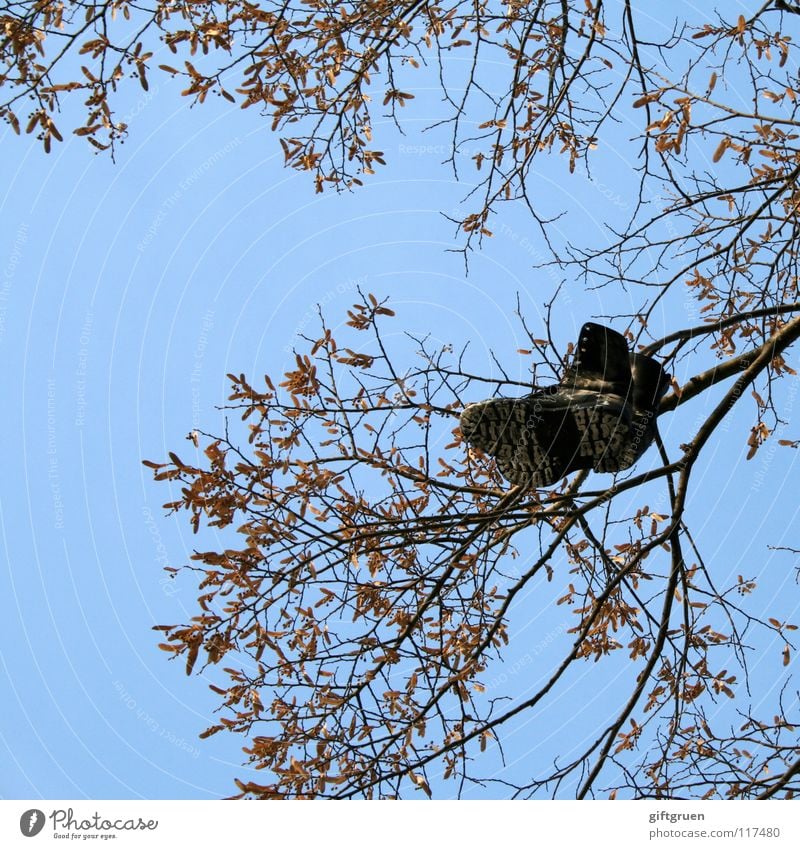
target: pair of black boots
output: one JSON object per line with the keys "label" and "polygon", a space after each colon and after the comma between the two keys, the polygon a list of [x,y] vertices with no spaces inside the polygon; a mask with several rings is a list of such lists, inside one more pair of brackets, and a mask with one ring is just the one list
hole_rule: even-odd
{"label": "pair of black boots", "polygon": [[659,404],[670,382],[669,376],[654,358],[630,352],[625,337],[609,328],[589,322],[582,328],[573,363],[566,371],[560,383],[517,399],[498,398],[468,405],[461,414],[460,425],[463,437],[470,444],[495,458],[498,470],[512,484],[539,487],[549,486],[568,474],[581,469],[592,469],[597,472],[616,472],[629,468],[645,451],[654,439]]}

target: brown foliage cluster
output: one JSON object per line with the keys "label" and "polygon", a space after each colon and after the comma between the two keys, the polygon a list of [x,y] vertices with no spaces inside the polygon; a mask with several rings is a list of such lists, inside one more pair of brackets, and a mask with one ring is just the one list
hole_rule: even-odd
{"label": "brown foliage cluster", "polygon": [[[12,4],[0,16],[0,115],[16,130],[36,134],[47,150],[63,138],[61,108],[77,96],[84,99],[84,120],[71,130],[99,149],[113,148],[129,129],[115,115],[113,102],[130,79],[147,91],[152,73],[165,73],[184,82],[183,96],[202,104],[212,94],[263,111],[279,134],[287,166],[311,173],[318,189],[356,185],[386,159],[372,137],[376,117],[399,121],[398,109],[412,104],[419,75],[437,70],[444,97],[441,124],[451,128],[454,169],[461,149],[470,149],[478,184],[470,197],[471,208],[458,222],[468,242],[491,234],[490,218],[503,201],[526,203],[548,241],[549,233],[529,184],[535,158],[552,152],[564,157],[571,173],[614,134],[609,119],[628,118],[642,128],[642,173],[672,194],[674,219],[684,218],[693,239],[704,244],[702,266],[722,257],[745,278],[776,260],[772,247],[795,221],[798,202],[796,55],[792,36],[781,31],[784,17],[776,4],[766,3],[749,18],[679,27],[667,36],[639,38],[632,4],[555,0],[441,3],[358,0],[333,5],[313,0],[227,0],[221,3],[162,0],[31,0]],[[644,243],[665,248],[671,239],[655,238],[662,210],[615,247],[614,278],[633,270]],[[698,267],[697,285],[713,284],[705,291],[709,309],[746,287],[721,285],[719,262],[714,273]],[[711,177],[700,161],[719,166]],[[649,204],[646,192],[639,197],[640,212]],[[723,166],[735,162],[747,174]]]}
{"label": "brown foliage cluster", "polygon": [[[455,371],[446,373],[433,364],[399,377],[386,357],[377,321],[394,313],[371,296],[353,307],[348,325],[373,337],[374,356],[339,347],[327,327],[277,389],[267,376],[260,392],[242,376],[232,376],[234,403],[250,427],[248,453],[224,438],[206,446],[207,468],[193,467],[172,454],[170,464],[151,464],[158,480],[181,481],[181,498],[165,506],[189,511],[196,530],[202,521],[220,529],[235,523],[242,547],[193,555],[203,574],[199,601],[204,612],[189,627],[162,627],[169,637],[164,649],[184,656],[190,673],[201,648],[208,663],[218,663],[230,652],[251,657],[247,668],[225,669],[235,682],[226,690],[218,689],[231,712],[205,734],[228,728],[253,735],[247,750],[253,762],[279,778],[275,785],[242,787],[257,795],[302,797],[361,789],[368,795],[406,773],[425,790],[424,774],[410,768],[420,757],[440,755],[455,768],[454,746],[475,729],[473,698],[488,653],[505,642],[504,599],[492,582],[493,565],[508,547],[496,525],[496,474],[484,464],[475,467],[459,450],[451,465],[439,456],[445,433],[451,450],[461,447],[452,412],[462,406],[458,392],[469,380]],[[266,736],[257,730],[267,716],[280,729]],[[516,511],[516,521],[528,521],[535,502]]]}
{"label": "brown foliage cluster", "polygon": [[[201,612],[188,624],[164,626],[164,650],[185,658],[188,674],[202,655],[203,665],[223,663],[231,685],[211,688],[221,696],[222,715],[202,736],[225,730],[243,733],[250,762],[269,776],[266,782],[240,781],[241,794],[263,798],[403,796],[412,787],[430,795],[435,781],[468,779],[473,751],[500,745],[498,730],[522,711],[545,702],[574,662],[603,662],[623,651],[637,671],[631,694],[615,722],[574,761],[516,790],[533,793],[580,777],[580,795],[590,794],[603,765],[638,755],[643,732],[649,742],[638,785],[668,795],[697,780],[699,767],[713,777],[700,783],[706,795],[749,796],[775,788],[775,781],[742,778],[754,763],[777,763],[789,757],[792,725],[781,715],[770,728],[752,725],[757,742],[734,779],[719,758],[729,747],[705,719],[708,698],[733,697],[740,680],[716,661],[742,642],[740,628],[755,624],[730,598],[751,593],[756,583],[741,576],[735,586],[718,590],[683,520],[691,469],[710,435],[739,396],[800,333],[800,318],[781,323],[769,344],[738,366],[736,383],[676,461],[617,482],[610,490],[584,490],[585,473],[549,493],[502,488],[493,461],[464,447],[453,415],[488,382],[463,370],[462,357],[427,350],[425,340],[412,340],[424,365],[399,373],[380,329],[395,313],[371,294],[348,313],[350,333],[366,337],[352,348],[340,347],[324,323],[277,387],[268,376],[259,391],[243,375],[233,376],[232,404],[250,429],[247,448],[226,437],[209,438],[202,468],[173,455],[167,464],[149,463],[158,479],[180,485],[180,497],[164,506],[189,513],[193,527],[235,528],[239,546],[194,554]],[[551,582],[561,557],[570,565],[566,591],[551,602],[572,609],[569,643],[544,686],[512,704],[487,689],[487,671],[501,655],[516,600],[538,576]],[[661,478],[670,492],[669,510],[661,514],[644,504],[631,515],[617,509],[625,494]],[[690,387],[667,398],[666,412],[730,375],[699,374]],[[761,624],[781,638],[788,663],[792,625],[776,620]],[[513,382],[498,379],[493,390],[509,392]]]}

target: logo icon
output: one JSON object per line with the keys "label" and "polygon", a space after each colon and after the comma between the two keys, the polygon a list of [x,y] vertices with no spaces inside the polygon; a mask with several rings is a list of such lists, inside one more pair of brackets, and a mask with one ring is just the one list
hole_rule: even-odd
{"label": "logo icon", "polygon": [[29,809],[23,813],[20,819],[20,829],[23,835],[29,837],[33,837],[39,834],[43,828],[45,823],[45,815],[40,809]]}

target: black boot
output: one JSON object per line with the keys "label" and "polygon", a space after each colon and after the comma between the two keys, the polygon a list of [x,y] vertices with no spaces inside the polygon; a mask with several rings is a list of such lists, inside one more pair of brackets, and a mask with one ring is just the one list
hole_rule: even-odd
{"label": "black boot", "polygon": [[630,353],[625,338],[611,329],[588,322],[582,328],[574,360],[559,383],[518,399],[492,399],[467,406],[461,414],[461,429],[465,440],[495,458],[499,472],[511,483],[535,487],[549,486],[571,472],[590,468],[600,472],[616,472],[630,467],[653,441],[658,406],[670,380],[660,364],[650,357]]}

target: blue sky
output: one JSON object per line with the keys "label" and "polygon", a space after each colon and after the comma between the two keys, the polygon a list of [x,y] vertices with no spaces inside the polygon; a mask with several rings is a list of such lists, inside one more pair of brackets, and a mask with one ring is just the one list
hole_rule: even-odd
{"label": "blue sky", "polygon": [[[471,365],[491,375],[488,351],[493,349],[510,374],[524,379],[530,362],[515,351],[526,344],[513,312],[518,292],[531,329],[543,326],[543,306],[561,278],[531,267],[544,257],[539,237],[520,208],[505,207],[482,251],[472,254],[467,277],[452,225],[440,213],[455,210],[469,187],[440,165],[448,138],[418,131],[437,116],[437,97],[422,76],[404,138],[386,126],[381,134],[389,164],[355,194],[314,194],[312,182],[283,168],[280,150],[265,121],[222,101],[189,110],[169,80],[157,76],[149,93],[131,91],[126,107],[132,134],[113,163],[71,135],[47,157],[28,139],[2,136],[5,182],[0,208],[0,340],[4,460],[0,505],[0,685],[5,695],[0,721],[0,796],[7,798],[216,798],[233,792],[232,778],[245,774],[239,738],[196,738],[213,721],[215,672],[189,678],[157,648],[152,625],[183,621],[195,613],[192,579],[166,580],[162,567],[184,564],[197,542],[185,521],[163,515],[169,490],[153,483],[141,460],[195,452],[184,436],[193,428],[221,430],[228,372],[278,375],[291,364],[299,335],[313,332],[319,302],[334,327],[342,323],[359,287],[393,301],[397,335],[408,330],[459,348],[470,340]],[[737,574],[764,576],[754,604],[776,616],[797,620],[797,588],[791,558],[768,551],[764,542],[789,545],[797,517],[795,452],[767,445],[749,464],[744,459],[753,410],[737,409],[697,469],[697,495],[689,505],[696,533],[722,584]],[[621,662],[596,683],[593,668],[578,669],[545,714],[526,714],[505,738],[508,769],[518,775],[591,736],[629,670]],[[593,184],[554,157],[537,176],[540,198],[571,213],[563,227],[602,244],[605,223],[629,210],[632,149],[621,144],[604,154]],[[541,682],[570,623],[570,613],[552,604],[567,580],[566,567],[552,585],[531,586],[517,607],[505,663],[487,672],[487,683],[523,694]],[[631,310],[632,301],[607,289],[586,293],[568,279],[554,334],[562,349],[588,317]],[[720,393],[711,393],[661,421],[665,440],[674,449],[688,439]],[[676,299],[654,318],[653,335],[698,322],[696,306]],[[757,645],[755,672],[765,698],[780,672],[780,646]],[[797,401],[797,378],[787,381],[777,404],[791,420]],[[679,380],[710,365],[709,355],[700,354]],[[492,796],[493,789],[473,788],[472,796]]]}

